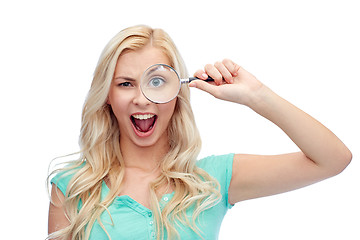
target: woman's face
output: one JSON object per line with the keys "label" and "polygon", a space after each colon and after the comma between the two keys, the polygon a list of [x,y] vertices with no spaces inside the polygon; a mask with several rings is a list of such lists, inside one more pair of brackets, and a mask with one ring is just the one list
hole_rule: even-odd
{"label": "woman's face", "polygon": [[117,119],[120,130],[120,138],[121,144],[134,144],[141,147],[148,147],[160,143],[164,144],[168,142],[167,129],[169,122],[174,111],[177,98],[165,104],[156,104],[151,102],[144,97],[140,89],[140,80],[144,71],[153,64],[165,64],[170,65],[169,58],[159,49],[151,46],[147,46],[135,51],[128,51],[122,54],[118,59],[112,83],[110,88],[107,102],[111,107]]}

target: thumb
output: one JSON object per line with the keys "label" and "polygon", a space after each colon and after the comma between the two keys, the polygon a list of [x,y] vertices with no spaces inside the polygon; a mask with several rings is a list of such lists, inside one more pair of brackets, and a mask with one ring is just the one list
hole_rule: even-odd
{"label": "thumb", "polygon": [[217,89],[216,85],[211,84],[202,80],[193,80],[193,81],[189,83],[189,87],[194,87],[201,90],[206,92],[216,97],[217,97]]}

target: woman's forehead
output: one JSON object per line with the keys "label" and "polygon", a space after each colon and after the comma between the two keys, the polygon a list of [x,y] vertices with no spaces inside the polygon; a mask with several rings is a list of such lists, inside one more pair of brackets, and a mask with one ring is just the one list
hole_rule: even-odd
{"label": "woman's forehead", "polygon": [[114,77],[121,76],[130,77],[136,79],[140,79],[144,71],[149,67],[155,64],[165,64],[169,65],[170,61],[166,54],[160,49],[155,47],[146,47],[136,50],[128,50],[120,55],[117,62],[114,74]]}
{"label": "woman's forehead", "polygon": [[161,49],[154,47],[145,47],[138,50],[129,50],[120,55],[119,60],[118,58],[117,64],[119,67],[124,66],[128,67],[143,66],[147,66],[148,67],[154,64],[161,63],[165,64],[169,64],[170,61],[167,55]]}

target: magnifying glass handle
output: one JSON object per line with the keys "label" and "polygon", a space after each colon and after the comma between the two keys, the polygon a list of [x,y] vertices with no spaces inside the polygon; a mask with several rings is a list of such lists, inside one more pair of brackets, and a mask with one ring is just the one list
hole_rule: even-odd
{"label": "magnifying glass handle", "polygon": [[[194,80],[203,80],[196,77],[190,77],[188,80],[189,83]],[[209,77],[205,80],[203,81],[209,82],[210,81],[214,81],[214,79],[210,77]]]}

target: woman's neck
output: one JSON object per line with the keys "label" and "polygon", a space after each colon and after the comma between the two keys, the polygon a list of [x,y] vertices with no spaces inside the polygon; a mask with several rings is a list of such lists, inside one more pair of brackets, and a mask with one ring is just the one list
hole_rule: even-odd
{"label": "woman's neck", "polygon": [[136,168],[145,172],[151,172],[156,171],[159,167],[161,161],[166,154],[169,150],[169,145],[167,141],[159,142],[154,145],[146,147],[137,146],[131,142],[127,141],[120,141],[121,152],[126,168]]}

